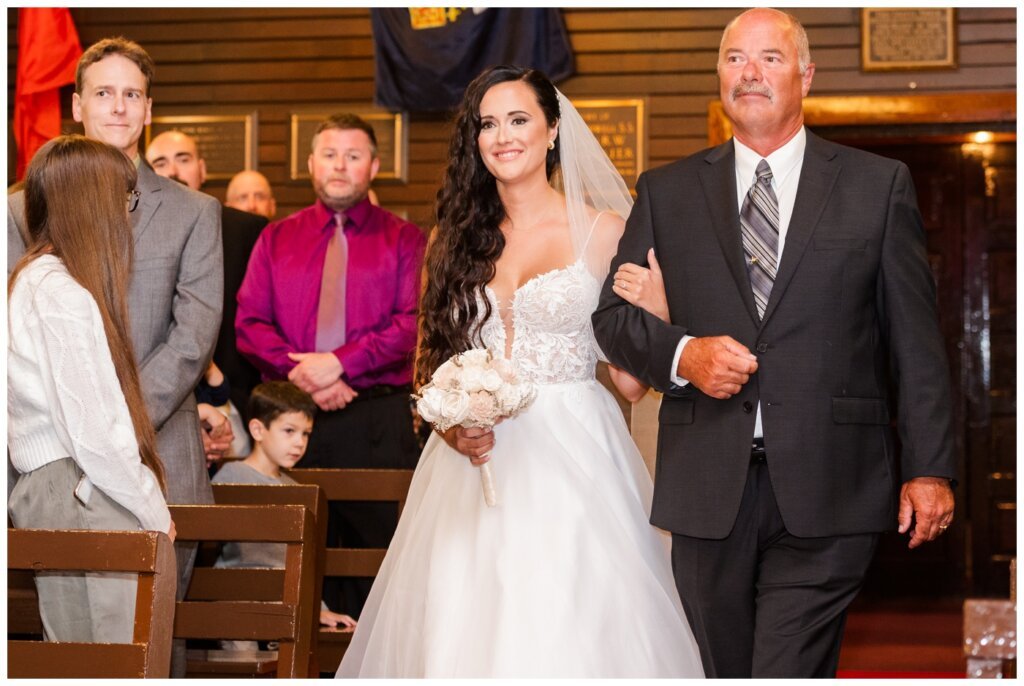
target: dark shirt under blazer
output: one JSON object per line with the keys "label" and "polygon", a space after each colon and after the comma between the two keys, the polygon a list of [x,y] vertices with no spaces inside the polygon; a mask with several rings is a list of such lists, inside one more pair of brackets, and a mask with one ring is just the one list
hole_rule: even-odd
{"label": "dark shirt under blazer", "polygon": [[231,400],[242,415],[246,418],[248,400],[252,390],[260,381],[260,372],[237,350],[235,330],[235,315],[237,311],[237,294],[245,275],[250,255],[262,230],[269,221],[264,217],[228,207],[221,206],[224,261],[224,285],[223,314],[213,359],[229,381]]}

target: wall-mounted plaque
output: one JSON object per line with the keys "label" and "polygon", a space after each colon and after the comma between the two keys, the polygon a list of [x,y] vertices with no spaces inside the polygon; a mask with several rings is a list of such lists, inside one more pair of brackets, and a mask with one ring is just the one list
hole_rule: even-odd
{"label": "wall-mounted plaque", "polygon": [[337,108],[319,108],[315,111],[305,111],[292,114],[290,118],[290,179],[295,180],[310,179],[307,162],[315,130],[322,121],[337,112],[348,112],[358,115],[373,127],[377,143],[380,167],[374,183],[385,182],[406,183],[408,172],[408,115],[404,112],[393,112],[371,109],[354,109],[340,104]]}
{"label": "wall-mounted plaque", "polygon": [[862,69],[866,71],[915,70],[928,69],[953,69],[957,68],[956,49],[956,27],[954,10],[950,8],[868,8],[861,11]]}
{"label": "wall-mounted plaque", "polygon": [[239,114],[175,115],[152,116],[152,124],[145,129],[145,142],[147,146],[152,139],[165,131],[176,130],[189,135],[197,142],[200,154],[206,162],[207,180],[230,180],[238,171],[257,168],[257,112]]}
{"label": "wall-mounted plaque", "polygon": [[634,189],[639,175],[645,170],[647,162],[646,129],[646,100],[641,98],[632,99],[572,99],[572,102],[614,164],[630,190]]}

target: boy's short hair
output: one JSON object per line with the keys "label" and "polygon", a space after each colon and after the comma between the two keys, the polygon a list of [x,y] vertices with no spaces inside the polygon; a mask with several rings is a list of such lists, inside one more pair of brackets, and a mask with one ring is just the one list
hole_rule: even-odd
{"label": "boy's short hair", "polygon": [[312,396],[288,381],[270,381],[259,384],[253,389],[248,404],[248,414],[250,418],[259,420],[264,426],[269,427],[272,422],[282,414],[293,412],[301,412],[312,420],[315,415],[317,408]]}

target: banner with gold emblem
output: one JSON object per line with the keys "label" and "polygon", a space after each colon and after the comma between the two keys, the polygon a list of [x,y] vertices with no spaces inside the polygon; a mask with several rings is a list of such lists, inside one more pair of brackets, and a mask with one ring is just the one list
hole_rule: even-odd
{"label": "banner with gold emblem", "polygon": [[447,111],[457,105],[468,83],[487,67],[499,64],[515,64],[539,69],[555,82],[570,76],[573,71],[572,53],[562,16],[558,8],[466,8],[423,7],[370,10],[375,46],[376,104],[387,109],[413,111]]}

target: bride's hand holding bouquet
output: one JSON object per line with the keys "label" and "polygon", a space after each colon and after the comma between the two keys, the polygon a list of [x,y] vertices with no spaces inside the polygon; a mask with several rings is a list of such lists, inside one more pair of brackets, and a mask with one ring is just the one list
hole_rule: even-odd
{"label": "bride's hand holding bouquet", "polygon": [[[508,360],[494,357],[487,349],[474,349],[455,355],[445,362],[434,372],[429,383],[423,386],[416,397],[418,413],[454,447],[473,458],[473,464],[480,468],[485,502],[492,507],[496,504],[496,494],[490,469],[485,459],[493,445],[492,427],[503,418],[513,416],[529,405],[537,394],[533,384],[518,379],[513,366]],[[453,436],[449,433],[454,429],[457,435]]]}

